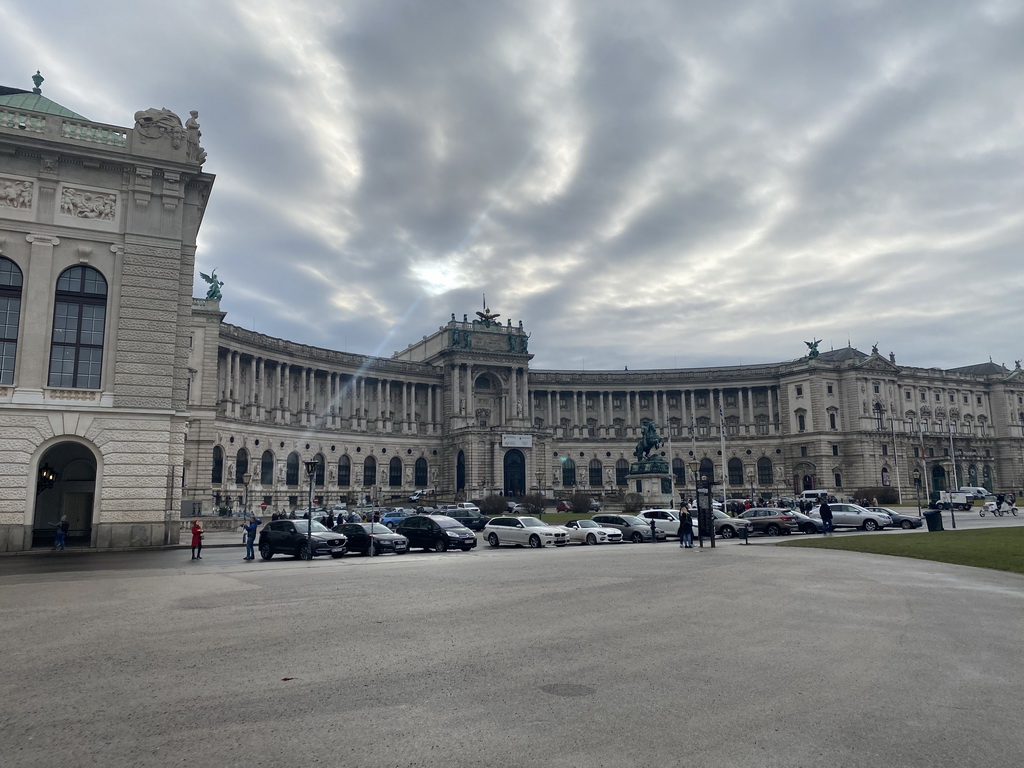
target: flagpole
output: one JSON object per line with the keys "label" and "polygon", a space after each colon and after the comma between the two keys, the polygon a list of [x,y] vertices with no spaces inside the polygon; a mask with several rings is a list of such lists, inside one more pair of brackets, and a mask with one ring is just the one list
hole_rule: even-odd
{"label": "flagpole", "polygon": [[724,393],[720,391],[719,394],[720,434],[721,468],[721,482],[723,490],[723,501],[726,497],[726,493],[725,489],[727,477],[726,472],[725,434],[725,428],[723,404]]}
{"label": "flagpole", "polygon": [[898,450],[896,442],[896,436],[894,424],[894,419],[890,416],[890,422],[892,433],[892,437],[894,453],[894,462],[896,473],[896,484],[898,496],[898,504],[902,506],[902,496],[899,463]]}

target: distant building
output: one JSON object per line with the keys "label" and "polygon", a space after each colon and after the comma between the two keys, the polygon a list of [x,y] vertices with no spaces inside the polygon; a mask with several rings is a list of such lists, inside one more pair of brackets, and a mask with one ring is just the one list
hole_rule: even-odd
{"label": "distant building", "polygon": [[186,409],[195,240],[214,178],[202,172],[197,126],[190,128],[164,109],[138,112],[132,129],[93,122],[43,96],[38,72],[34,90],[0,87],[0,552],[50,546],[55,524],[65,515],[70,525],[69,544],[106,548],[161,545],[178,539],[177,520],[165,524],[165,511],[180,508],[182,462],[188,418]]}

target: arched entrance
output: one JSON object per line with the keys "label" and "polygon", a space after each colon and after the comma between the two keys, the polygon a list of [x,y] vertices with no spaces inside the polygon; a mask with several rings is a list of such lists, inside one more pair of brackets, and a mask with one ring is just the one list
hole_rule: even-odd
{"label": "arched entrance", "polygon": [[518,498],[524,496],[526,492],[526,463],[524,454],[519,449],[509,449],[503,457],[504,496]]}
{"label": "arched entrance", "polygon": [[66,544],[70,546],[87,547],[92,545],[92,528],[97,466],[94,454],[84,445],[74,442],[61,442],[50,447],[41,457],[36,479],[36,491],[33,521],[32,546],[50,548],[53,544],[56,525],[66,516],[69,527]]}
{"label": "arched entrance", "polygon": [[464,491],[466,482],[465,471],[465,455],[463,451],[459,451],[457,455],[456,464],[456,492]]}
{"label": "arched entrance", "polygon": [[944,491],[951,490],[947,481],[947,473],[945,469],[941,464],[935,463],[932,467],[932,489],[935,491]]}

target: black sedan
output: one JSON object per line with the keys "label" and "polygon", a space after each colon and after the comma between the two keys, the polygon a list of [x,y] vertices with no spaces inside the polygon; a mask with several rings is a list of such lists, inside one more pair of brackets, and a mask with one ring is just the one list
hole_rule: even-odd
{"label": "black sedan", "polygon": [[273,520],[261,529],[258,542],[258,549],[263,560],[269,560],[277,553],[291,555],[299,559],[308,560],[318,555],[330,555],[335,558],[340,558],[345,554],[347,541],[344,535],[328,529],[317,521],[297,520]]}
{"label": "black sedan", "polygon": [[893,527],[899,527],[905,529],[911,529],[921,527],[923,523],[923,518],[913,515],[907,515],[890,508],[878,507],[868,507],[869,510],[873,512],[887,515],[891,518]]}
{"label": "black sedan", "polygon": [[347,540],[347,549],[349,553],[358,552],[364,555],[369,555],[372,541],[373,553],[378,555],[390,552],[397,554],[405,554],[408,550],[409,540],[404,536],[396,533],[386,526],[379,523],[351,523],[335,526],[333,530],[344,535]]}

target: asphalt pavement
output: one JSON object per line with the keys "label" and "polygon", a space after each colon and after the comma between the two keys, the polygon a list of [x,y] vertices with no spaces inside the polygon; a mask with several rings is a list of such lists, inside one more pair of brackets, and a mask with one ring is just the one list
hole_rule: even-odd
{"label": "asphalt pavement", "polygon": [[[509,548],[301,562],[288,558],[242,562],[242,547],[205,548],[203,561],[191,561],[187,549],[0,558],[1,694],[4,700],[2,763],[6,768],[66,766],[555,766],[923,766],[1018,766],[1024,746],[1019,720],[1024,684],[1020,645],[1024,623],[1024,576],[916,560],[825,550],[774,547],[762,536],[756,545],[721,541],[715,550],[682,550],[674,543],[534,550]],[[1018,525],[1024,521],[989,518],[985,527]],[[895,532],[863,535],[942,535]]]}

